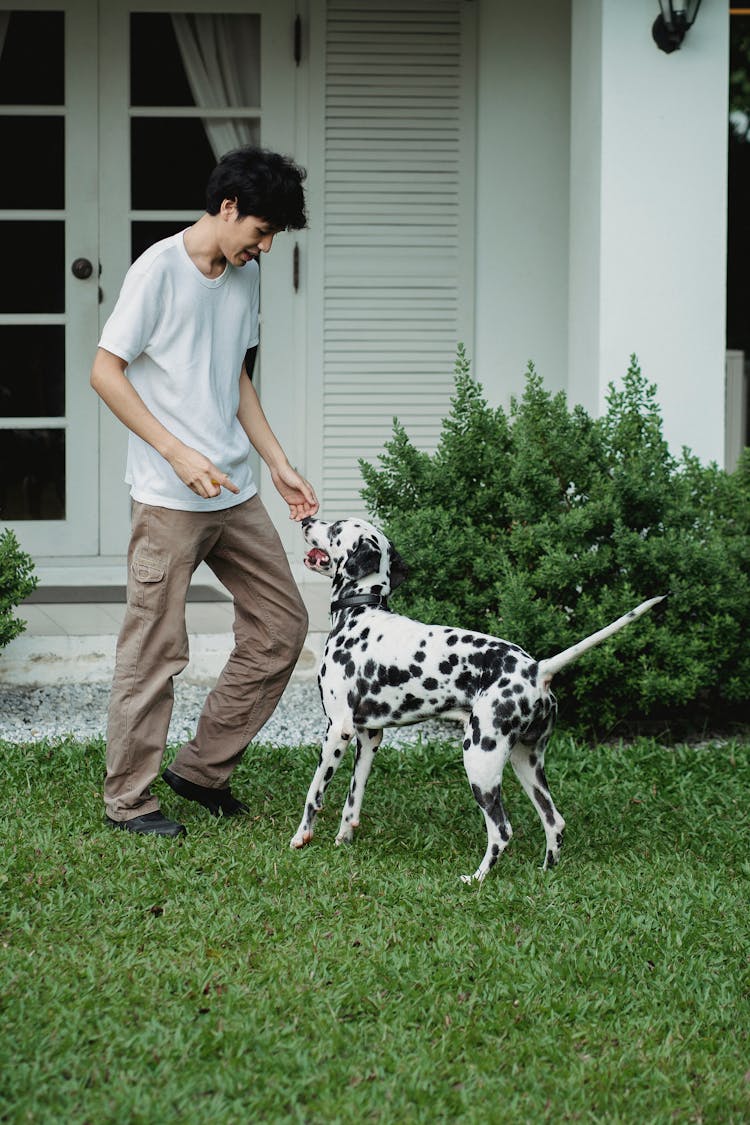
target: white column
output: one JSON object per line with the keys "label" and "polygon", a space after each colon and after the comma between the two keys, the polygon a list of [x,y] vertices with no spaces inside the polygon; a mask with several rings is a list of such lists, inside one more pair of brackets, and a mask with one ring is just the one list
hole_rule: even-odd
{"label": "white column", "polygon": [[660,7],[654,0],[573,0],[572,26],[569,395],[593,413],[603,412],[609,382],[620,382],[634,351],[649,382],[657,384],[666,437],[675,453],[685,444],[704,460],[723,461],[724,447],[727,90],[728,84],[728,14],[721,4],[704,4],[681,49],[667,56],[652,42],[651,27]]}
{"label": "white column", "polygon": [[510,395],[522,393],[526,364],[531,359],[552,390],[564,389],[567,383],[569,116],[570,60],[570,0],[543,0],[528,6],[513,0],[479,0],[476,241],[476,312],[474,372],[491,400],[507,405]]}

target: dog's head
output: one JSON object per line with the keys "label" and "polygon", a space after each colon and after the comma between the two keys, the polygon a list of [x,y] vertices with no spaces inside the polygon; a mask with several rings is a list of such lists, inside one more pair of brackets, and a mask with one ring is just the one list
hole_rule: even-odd
{"label": "dog's head", "polygon": [[310,517],[302,521],[302,530],[308,549],[304,561],[308,569],[332,579],[335,591],[339,593],[345,588],[349,591],[366,591],[386,595],[394,590],[407,576],[407,568],[397,551],[381,531],[366,521],[357,519],[340,520],[330,523]]}

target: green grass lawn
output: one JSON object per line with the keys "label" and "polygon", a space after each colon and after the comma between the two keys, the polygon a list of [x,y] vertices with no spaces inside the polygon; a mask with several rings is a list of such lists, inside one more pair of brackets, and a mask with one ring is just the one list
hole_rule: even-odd
{"label": "green grass lawn", "polygon": [[333,847],[348,770],[335,778],[311,848],[289,851],[318,749],[251,747],[232,784],[255,811],[248,817],[218,822],[159,785],[166,810],[185,820],[189,834],[183,841],[137,838],[102,825],[103,744],[0,744],[5,779],[0,817],[0,1121],[13,1123],[314,1122],[745,1122],[750,1121],[750,947],[748,937],[750,748],[745,742],[668,749],[646,739],[629,746],[591,749],[558,734],[547,759],[552,791],[568,825],[561,866],[543,873],[544,837],[535,813],[508,770],[506,797],[516,836],[483,886],[462,885],[458,875],[475,869],[485,846],[483,821],[468,788],[457,747],[439,744],[380,751],[371,777],[360,833],[352,848]]}

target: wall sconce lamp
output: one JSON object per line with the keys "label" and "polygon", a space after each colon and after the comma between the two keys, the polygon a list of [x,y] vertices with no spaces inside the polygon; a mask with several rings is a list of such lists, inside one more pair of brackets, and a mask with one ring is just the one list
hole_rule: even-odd
{"label": "wall sconce lamp", "polygon": [[660,50],[669,53],[679,49],[687,32],[692,26],[695,21],[702,0],[659,0],[661,11],[653,24],[652,31],[653,38]]}

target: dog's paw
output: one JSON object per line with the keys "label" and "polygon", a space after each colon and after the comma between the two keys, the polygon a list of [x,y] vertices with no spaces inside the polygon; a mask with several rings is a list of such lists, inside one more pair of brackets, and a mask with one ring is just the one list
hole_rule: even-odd
{"label": "dog's paw", "polygon": [[290,842],[290,848],[295,849],[301,849],[312,841],[313,837],[313,832],[309,830],[304,832],[300,830],[295,835]]}
{"label": "dog's paw", "polygon": [[476,884],[480,885],[483,882],[487,872],[482,872],[481,868],[474,873],[467,875],[461,875],[459,880],[468,885]]}
{"label": "dog's paw", "polygon": [[344,844],[350,844],[354,841],[355,831],[359,826],[359,821],[352,821],[350,822],[343,822],[340,826],[339,831],[335,839],[335,845],[340,846]]}

